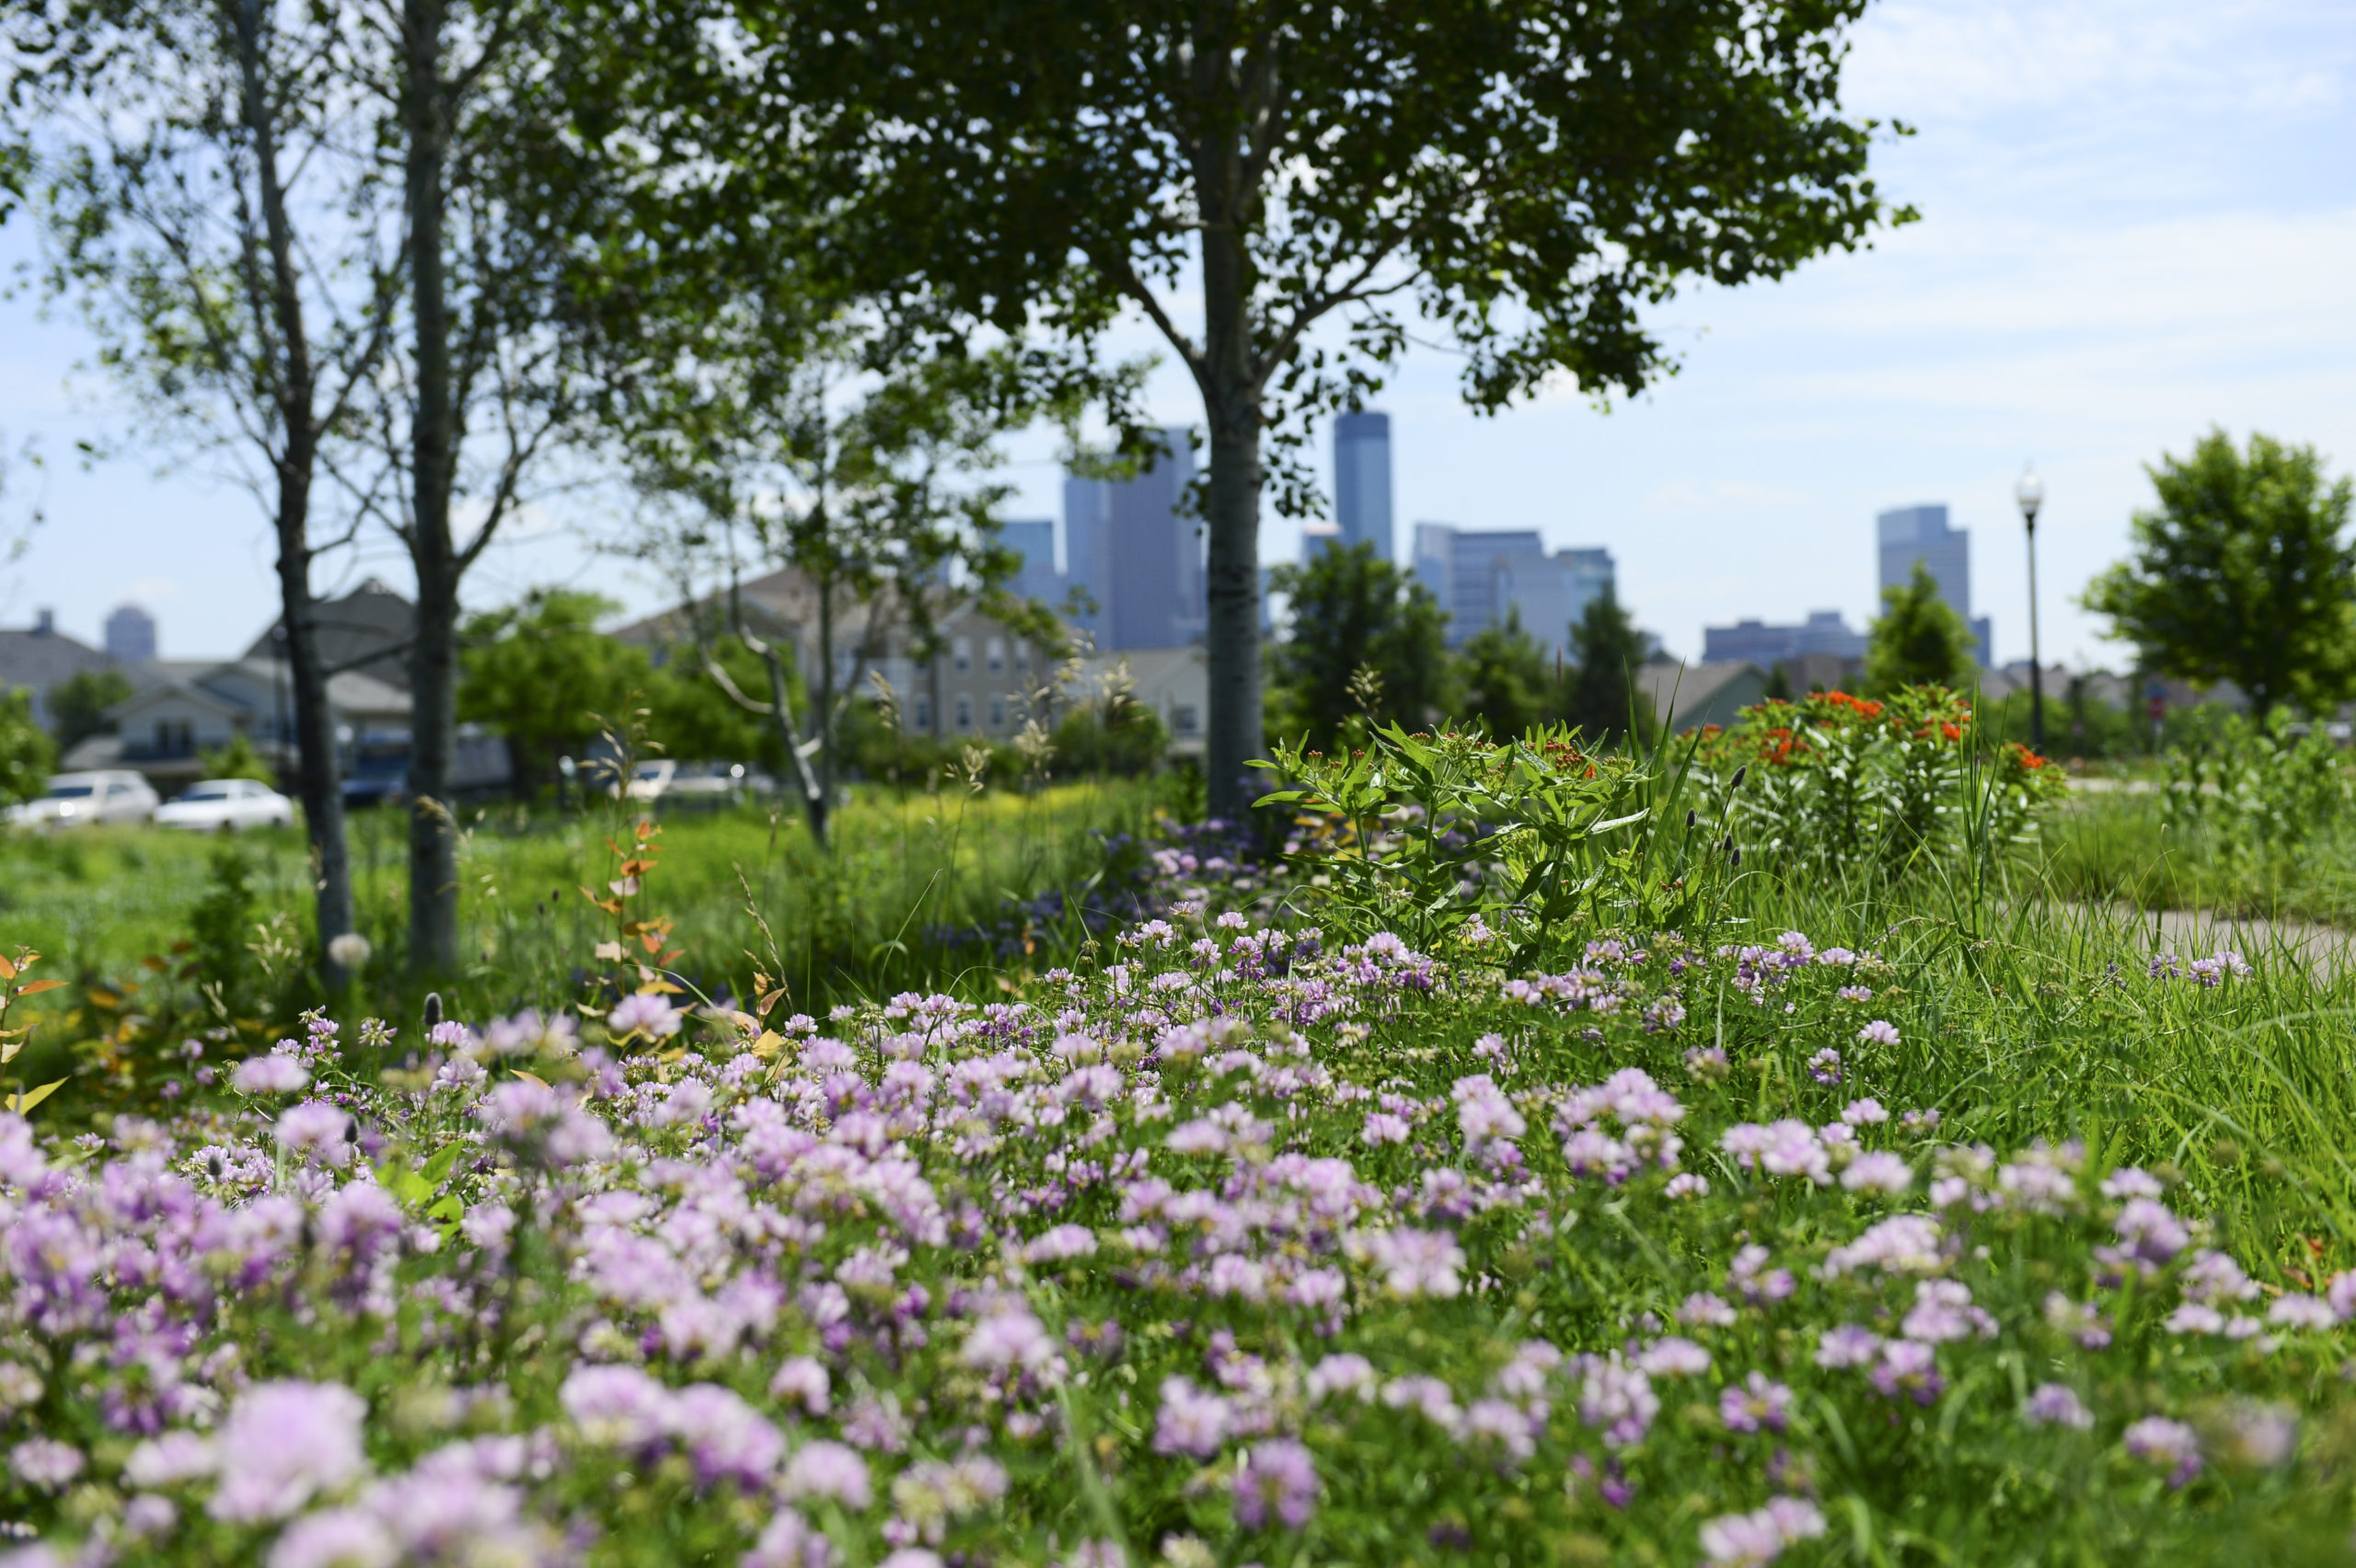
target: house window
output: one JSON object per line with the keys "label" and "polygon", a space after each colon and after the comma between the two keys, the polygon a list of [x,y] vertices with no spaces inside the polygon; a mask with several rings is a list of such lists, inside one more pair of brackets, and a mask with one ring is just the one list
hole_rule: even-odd
{"label": "house window", "polygon": [[1005,667],[1005,643],[1002,638],[993,636],[987,640],[987,663],[988,673],[995,674],[1002,674]]}
{"label": "house window", "polygon": [[989,700],[989,727],[993,732],[1002,730],[1005,726],[1005,698],[1001,696],[992,696]]}
{"label": "house window", "polygon": [[929,732],[932,727],[931,698],[926,695],[918,695],[913,701],[911,712],[912,727],[919,732]]}
{"label": "house window", "polygon": [[155,749],[158,755],[167,757],[186,756],[193,752],[193,728],[191,721],[159,719],[155,723]]}
{"label": "house window", "polygon": [[1177,735],[1190,738],[1199,732],[1199,717],[1197,708],[1192,704],[1177,704],[1172,709],[1172,731]]}
{"label": "house window", "polygon": [[958,694],[955,704],[955,727],[961,732],[969,732],[973,727],[973,704],[971,696],[967,694]]}
{"label": "house window", "polygon": [[952,651],[953,669],[960,674],[971,670],[973,653],[971,638],[958,637],[953,640]]}
{"label": "house window", "polygon": [[1017,671],[1027,679],[1031,672],[1032,651],[1027,642],[1017,642],[1015,651]]}

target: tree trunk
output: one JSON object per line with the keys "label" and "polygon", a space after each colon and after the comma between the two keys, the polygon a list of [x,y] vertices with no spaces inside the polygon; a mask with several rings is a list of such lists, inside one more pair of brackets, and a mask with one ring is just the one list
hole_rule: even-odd
{"label": "tree trunk", "polygon": [[1264,473],[1262,456],[1263,393],[1253,361],[1248,265],[1233,226],[1207,227],[1203,241],[1206,317],[1205,363],[1199,376],[1209,429],[1210,459],[1206,517],[1207,527],[1207,663],[1209,714],[1206,763],[1207,807],[1211,817],[1240,822],[1259,792],[1247,764],[1264,755],[1258,534]]}
{"label": "tree trunk", "polygon": [[454,747],[456,600],[459,569],[449,529],[456,436],[451,388],[450,329],[444,251],[447,140],[445,86],[441,75],[445,11],[441,0],[405,0],[402,116],[407,141],[405,176],[414,334],[415,408],[411,432],[413,489],[410,547],[418,596],[416,634],[411,657],[410,931],[411,968],[421,975],[445,973],[456,967],[457,902],[455,818],[450,799],[450,770]]}
{"label": "tree trunk", "polygon": [[353,899],[334,718],[318,639],[307,524],[308,502],[318,457],[317,387],[272,115],[264,83],[260,0],[241,0],[234,14],[242,79],[242,117],[253,138],[255,167],[271,271],[271,310],[277,325],[282,354],[277,398],[284,444],[276,458],[278,570],[282,597],[283,654],[288,667],[298,754],[298,790],[315,868],[316,928],[323,982],[332,990],[350,978],[332,955],[335,940],[352,929]]}
{"label": "tree trunk", "polygon": [[810,817],[814,838],[822,848],[826,845],[826,821],[831,809],[834,782],[834,698],[832,677],[834,665],[833,585],[830,574],[818,578],[817,691],[810,695],[805,673],[805,695],[812,698],[814,738],[818,741],[814,784],[810,798]]}
{"label": "tree trunk", "polygon": [[353,894],[338,752],[338,735],[321,653],[309,578],[311,553],[307,536],[307,502],[315,454],[308,439],[291,442],[281,467],[277,527],[283,640],[298,753],[298,790],[315,868],[317,930],[323,982],[333,990],[350,978],[329,951],[336,939],[352,930]]}

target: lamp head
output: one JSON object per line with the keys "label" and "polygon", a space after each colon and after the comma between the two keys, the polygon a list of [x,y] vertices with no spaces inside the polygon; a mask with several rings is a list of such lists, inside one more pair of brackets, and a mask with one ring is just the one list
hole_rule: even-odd
{"label": "lamp head", "polygon": [[2015,500],[2025,518],[2032,524],[2041,507],[2045,493],[2043,482],[2031,465],[2026,467],[2015,487]]}

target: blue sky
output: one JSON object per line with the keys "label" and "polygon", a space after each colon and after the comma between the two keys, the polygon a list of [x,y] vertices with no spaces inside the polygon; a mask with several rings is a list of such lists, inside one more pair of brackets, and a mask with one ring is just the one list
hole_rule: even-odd
{"label": "blue sky", "polygon": [[[2071,601],[2087,578],[2124,550],[2128,516],[2150,493],[2141,467],[2214,425],[2317,444],[2339,474],[2356,470],[2356,24],[2343,1],[1911,0],[1875,6],[1858,31],[1846,98],[1856,111],[1911,121],[1919,134],[1881,148],[1876,167],[1886,191],[1922,209],[1923,221],[1770,287],[1692,293],[1656,313],[1682,374],[1607,413],[1569,390],[1489,420],[1464,411],[1445,355],[1415,353],[1377,404],[1393,414],[1399,521],[1540,528],[1553,544],[1608,546],[1619,559],[1623,598],[1679,652],[1698,655],[1704,623],[1838,606],[1859,623],[1873,610],[1872,514],[1884,506],[1943,500],[1972,532],[1974,608],[1993,617],[1999,658],[2027,654],[2026,571],[2011,483],[2027,458],[2046,476],[2050,498],[2039,529],[2046,656],[2092,663],[2120,657]],[[254,499],[193,467],[172,472],[78,364],[89,347],[67,313],[44,321],[24,295],[0,303],[0,431],[11,451],[32,436],[50,458],[38,477],[15,465],[0,516],[38,500],[47,517],[24,557],[0,572],[0,623],[53,605],[64,628],[94,640],[107,609],[128,597],[147,603],[174,657],[234,651],[275,613],[267,527]],[[640,605],[657,591],[581,541],[617,524],[611,501],[578,490],[547,497],[472,582],[470,599],[496,603],[536,582],[577,582]],[[1052,443],[1036,436],[1010,444],[1016,514],[1051,515],[1059,506]],[[1173,423],[1200,418],[1184,377],[1167,369],[1152,384],[1155,412]],[[124,454],[87,473],[73,457],[76,439],[111,435]],[[341,570],[402,580],[398,553],[380,544]],[[1298,548],[1291,525],[1271,522],[1263,553],[1279,559]],[[0,259],[22,261],[29,242],[20,221],[0,232]]]}

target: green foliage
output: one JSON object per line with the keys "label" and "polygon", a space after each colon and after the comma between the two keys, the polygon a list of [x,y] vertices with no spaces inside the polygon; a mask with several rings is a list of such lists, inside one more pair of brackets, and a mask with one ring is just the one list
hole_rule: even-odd
{"label": "green foliage", "polygon": [[[756,762],[775,778],[783,778],[788,771],[783,744],[773,723],[733,699],[707,670],[701,654],[690,645],[669,648],[650,671],[642,694],[648,740],[674,759]],[[713,639],[709,652],[745,694],[767,693],[768,678],[764,664],[738,637],[722,636]],[[793,690],[800,692],[799,678],[791,669],[790,651],[781,650]]]}
{"label": "green foliage", "polygon": [[2245,455],[2221,430],[2212,430],[2184,460],[2166,455],[2149,472],[2159,504],[2132,517],[2133,554],[2096,579],[2081,600],[2087,609],[2112,618],[2115,635],[2134,643],[2149,668],[2206,686],[2229,679],[2240,686],[2260,716],[2288,701],[2320,712],[2356,694],[2356,542],[2347,537],[2351,504],[2351,480],[2326,483],[2320,457],[2312,446],[2289,446],[2254,432]]}
{"label": "green foliage", "polygon": [[201,776],[209,779],[248,779],[277,786],[277,771],[260,755],[248,733],[234,732],[226,745],[203,751],[200,756]]}
{"label": "green foliage", "polygon": [[1560,684],[1547,666],[1543,651],[1521,624],[1518,607],[1509,609],[1506,621],[1486,626],[1466,640],[1458,652],[1458,683],[1462,695],[1459,709],[1464,716],[1479,720],[1494,738],[1519,737],[1554,716],[1560,706]]}
{"label": "green foliage", "polygon": [[2296,735],[2288,714],[2279,709],[2256,723],[2228,710],[2213,709],[2200,733],[2188,737],[2164,754],[2162,781],[2166,818],[2172,826],[2209,836],[2224,854],[2276,858],[2346,823],[2353,801],[2349,776],[2339,752],[2319,723]]}
{"label": "green foliage", "polygon": [[1544,726],[1505,743],[1456,733],[1411,734],[1395,725],[1370,734],[1365,748],[1342,757],[1280,744],[1271,767],[1297,787],[1271,792],[1259,804],[1288,807],[1298,814],[1288,857],[1311,890],[1310,913],[1341,937],[1358,940],[1387,930],[1424,951],[1503,963],[1516,972],[1563,955],[1565,944],[1601,930],[1643,934],[1671,928],[1701,941],[1722,904],[1728,860],[1713,848],[1714,827],[1679,814],[1685,767],[1659,749],[1646,758],[1586,753],[1576,730]]}
{"label": "green foliage", "polygon": [[1872,624],[1866,663],[1866,686],[1876,696],[1892,696],[1911,686],[1935,686],[1969,689],[1977,670],[1975,643],[1961,617],[1941,598],[1936,584],[1918,560],[1909,583],[1884,591],[1882,616]]}
{"label": "green foliage", "polygon": [[0,806],[31,800],[44,793],[56,759],[57,746],[32,717],[30,693],[19,688],[0,693]]}
{"label": "green foliage", "polygon": [[1968,703],[1942,686],[1904,687],[1883,703],[1836,692],[1813,694],[1798,703],[1767,702],[1745,710],[1736,724],[1705,739],[1701,755],[1703,769],[1733,809],[1736,837],[1768,867],[1789,877],[1864,874],[1892,878],[1912,871],[1952,875],[2029,837],[2037,816],[2068,788],[2060,769],[2015,743],[1993,744],[1978,732]]}
{"label": "green foliage", "polygon": [[463,631],[462,671],[456,696],[458,718],[497,728],[508,740],[518,788],[529,791],[545,786],[555,777],[558,756],[584,749],[599,733],[601,719],[618,722],[652,685],[652,670],[645,651],[599,633],[595,623],[618,607],[598,595],[565,589],[534,589],[514,605],[469,617]]}
{"label": "green foliage", "polygon": [[[1303,565],[1277,565],[1270,573],[1270,590],[1289,599],[1289,634],[1271,653],[1267,704],[1270,732],[1319,748],[1341,746],[1345,726],[1363,717],[1372,723],[1428,724],[1448,704],[1444,613],[1426,585],[1361,544],[1321,550]],[[1371,672],[1372,687],[1361,672]]]}
{"label": "green foliage", "polygon": [[1136,701],[1130,686],[1116,678],[1072,705],[1052,730],[1053,768],[1059,778],[1101,775],[1133,777],[1159,770],[1167,757],[1171,737],[1156,711]]}
{"label": "green foliage", "polygon": [[252,1006],[256,963],[248,945],[255,932],[254,865],[243,848],[225,845],[213,853],[204,891],[188,913],[188,934],[191,946],[186,970],[216,1014],[239,1017]]}
{"label": "green foliage", "polygon": [[1644,640],[1613,593],[1608,591],[1590,601],[1572,631],[1572,653],[1576,665],[1567,694],[1566,717],[1571,724],[1600,742],[1628,735],[1632,716],[1636,726],[1634,744],[1646,744],[1654,720],[1648,705],[1634,692],[1634,678],[1645,657]]}
{"label": "green foliage", "polygon": [[69,750],[82,740],[110,730],[106,711],[133,695],[131,681],[121,671],[110,668],[82,670],[49,689],[45,701],[53,721],[56,744],[61,752]]}

